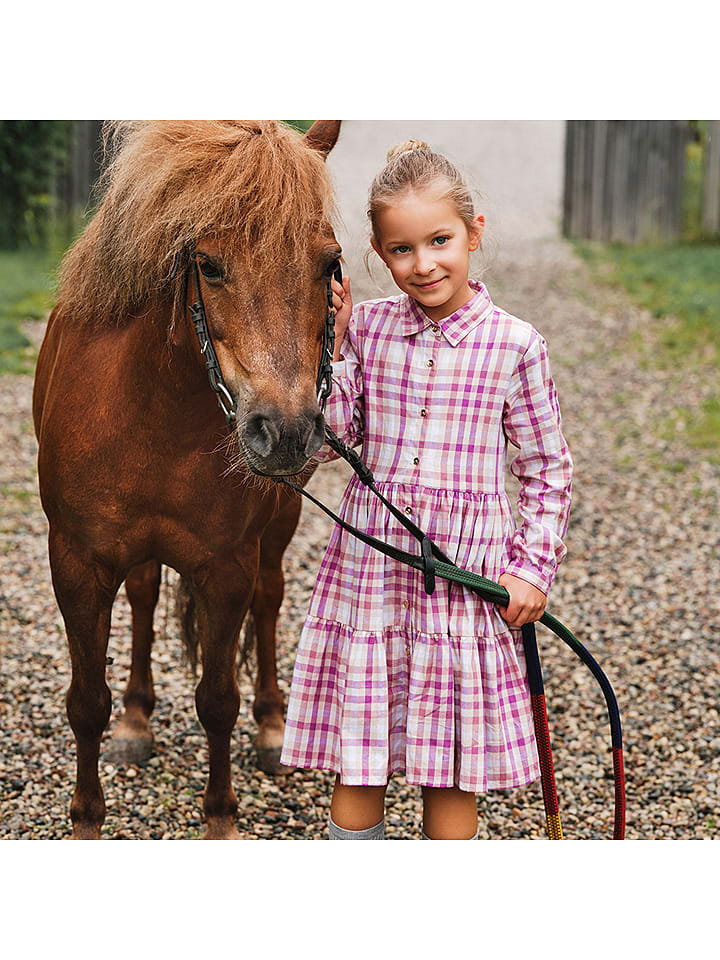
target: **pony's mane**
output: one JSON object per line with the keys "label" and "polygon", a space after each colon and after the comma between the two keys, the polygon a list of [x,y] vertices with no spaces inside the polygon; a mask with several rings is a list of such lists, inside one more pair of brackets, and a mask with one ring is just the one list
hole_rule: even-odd
{"label": "pony's mane", "polygon": [[180,303],[181,282],[171,279],[174,263],[185,264],[187,252],[200,237],[217,237],[229,259],[243,255],[258,283],[277,270],[278,261],[300,267],[306,258],[309,243],[331,211],[330,183],[322,155],[308,146],[299,133],[275,121],[114,121],[103,127],[103,142],[107,164],[97,187],[102,202],[88,227],[66,254],[59,272],[58,302],[78,323],[119,324],[154,301],[164,303],[175,312]]}

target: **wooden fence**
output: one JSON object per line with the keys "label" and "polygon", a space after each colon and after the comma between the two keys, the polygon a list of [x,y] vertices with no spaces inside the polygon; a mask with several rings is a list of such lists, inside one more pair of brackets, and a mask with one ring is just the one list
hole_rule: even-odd
{"label": "wooden fence", "polygon": [[702,211],[702,225],[703,233],[708,237],[720,237],[720,120],[707,121],[707,135],[703,182]]}
{"label": "wooden fence", "polygon": [[566,126],[565,179],[563,217],[563,234],[569,237],[633,244],[677,241],[681,229],[686,147],[690,133],[688,121],[568,121]]}

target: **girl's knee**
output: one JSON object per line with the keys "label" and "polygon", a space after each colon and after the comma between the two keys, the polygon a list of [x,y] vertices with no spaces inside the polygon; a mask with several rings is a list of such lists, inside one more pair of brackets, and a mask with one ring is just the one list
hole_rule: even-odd
{"label": "girl's knee", "polygon": [[372,786],[343,785],[337,776],[331,804],[331,819],[337,825],[347,830],[366,830],[377,826],[384,817],[385,793],[388,785]]}

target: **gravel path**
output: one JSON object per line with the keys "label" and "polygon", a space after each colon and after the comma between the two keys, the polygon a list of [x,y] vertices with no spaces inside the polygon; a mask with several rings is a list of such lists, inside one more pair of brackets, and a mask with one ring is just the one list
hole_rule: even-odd
{"label": "gravel path", "polygon": [[[548,340],[568,438],[577,467],[567,557],[551,593],[549,610],[569,625],[600,662],[618,694],[624,725],[630,838],[711,838],[717,836],[720,753],[717,689],[720,664],[720,574],[718,568],[718,465],[688,447],[674,404],[697,405],[712,390],[714,370],[656,370],[643,359],[661,322],[629,304],[624,295],[596,285],[564,242],[535,235],[529,242],[501,248],[485,276],[496,302],[533,323]],[[63,838],[69,835],[69,806],[74,778],[74,745],[63,706],[70,673],[62,625],[52,592],[46,550],[46,525],[37,496],[30,377],[0,377],[0,400],[4,414],[0,427],[0,563],[0,654],[3,681],[0,687],[2,838]],[[202,832],[201,800],[207,769],[207,748],[194,708],[193,681],[181,665],[179,640],[169,601],[175,574],[167,571],[156,618],[156,756],[142,767],[100,764],[108,808],[105,838],[193,838]],[[563,644],[542,628],[539,632],[564,829],[570,839],[608,838],[612,832],[612,778],[604,700],[592,676]],[[332,776],[301,770],[272,780],[253,768],[252,682],[242,680],[243,703],[233,740],[234,782],[240,799],[239,830],[248,839],[324,839]],[[300,529],[286,556],[287,586],[279,636],[280,682],[287,693],[297,639],[331,523],[311,505],[305,505]],[[538,783],[513,791],[499,791],[479,798],[481,838],[543,838],[545,822]],[[129,665],[129,608],[122,591],[116,602],[108,655],[115,659],[108,671],[116,720]],[[387,838],[411,839],[419,837],[419,792],[397,777],[388,790]],[[338,502],[349,468],[334,463],[317,471],[310,488],[333,506]]]}

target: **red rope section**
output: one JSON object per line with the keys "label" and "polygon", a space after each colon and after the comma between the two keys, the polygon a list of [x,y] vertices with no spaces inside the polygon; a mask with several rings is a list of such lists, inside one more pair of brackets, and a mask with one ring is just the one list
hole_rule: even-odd
{"label": "red rope section", "polygon": [[625,798],[625,780],[623,751],[621,747],[613,747],[613,766],[615,785],[615,809],[614,832],[613,839],[619,840],[623,840],[625,836],[626,803]]}

